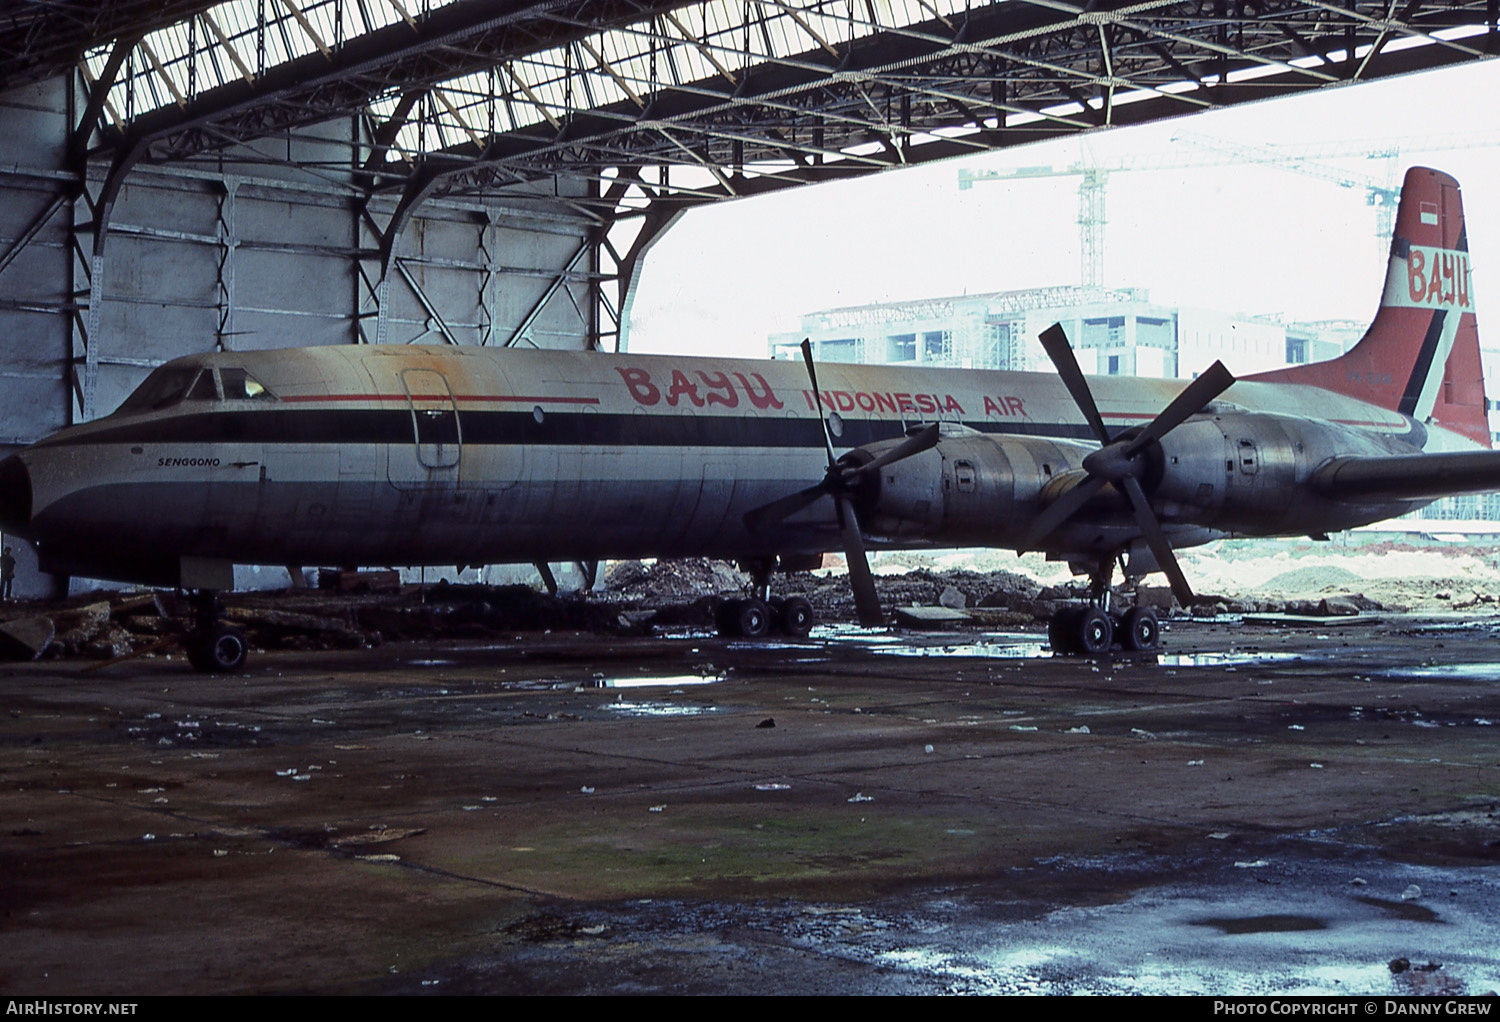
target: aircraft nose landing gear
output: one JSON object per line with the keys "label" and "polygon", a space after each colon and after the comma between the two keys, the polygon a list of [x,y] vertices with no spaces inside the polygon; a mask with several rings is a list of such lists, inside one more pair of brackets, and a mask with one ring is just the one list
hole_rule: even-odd
{"label": "aircraft nose landing gear", "polygon": [[217,599],[217,592],[212,590],[198,590],[193,597],[194,627],[184,641],[189,662],[199,673],[228,673],[239,669],[244,664],[249,648],[242,631],[219,620],[220,610]]}

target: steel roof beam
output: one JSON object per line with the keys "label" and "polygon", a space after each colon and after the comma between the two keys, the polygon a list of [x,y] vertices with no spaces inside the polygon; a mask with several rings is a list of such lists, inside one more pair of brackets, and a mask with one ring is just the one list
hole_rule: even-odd
{"label": "steel roof beam", "polygon": [[44,3],[11,3],[0,17],[0,90],[53,77],[71,70],[89,50],[122,36],[139,36],[187,19],[215,5],[221,0],[48,0]]}
{"label": "steel roof beam", "polygon": [[242,115],[261,131],[307,124],[360,110],[391,89],[431,86],[521,55],[573,43],[613,23],[624,23],[649,11],[688,5],[690,0],[650,3],[627,0],[536,0],[512,4],[500,15],[492,3],[453,3],[410,25],[404,20],[348,41],[330,57],[316,51],[269,69],[255,82],[233,81],[190,99],[181,110],[163,106],[137,117],[125,131],[122,147],[153,142]]}

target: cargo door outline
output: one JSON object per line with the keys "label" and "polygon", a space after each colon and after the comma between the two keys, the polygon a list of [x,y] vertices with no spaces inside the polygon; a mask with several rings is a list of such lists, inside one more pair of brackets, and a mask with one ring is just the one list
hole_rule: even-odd
{"label": "cargo door outline", "polygon": [[679,490],[676,502],[665,520],[670,530],[665,539],[665,545],[670,550],[691,548],[695,539],[699,544],[717,535],[722,535],[726,514],[732,503],[736,481],[734,464],[730,462],[707,462],[703,464],[701,477],[696,484],[689,483],[684,490]]}
{"label": "cargo door outline", "polygon": [[462,453],[462,428],[455,397],[445,375],[436,369],[403,369],[400,374],[412,430],[412,445],[393,444],[388,463],[388,479],[397,488],[419,488],[454,484],[457,480]]}

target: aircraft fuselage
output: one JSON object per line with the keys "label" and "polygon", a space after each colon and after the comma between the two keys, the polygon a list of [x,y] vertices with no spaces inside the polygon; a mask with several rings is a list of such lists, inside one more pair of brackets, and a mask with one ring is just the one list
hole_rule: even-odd
{"label": "aircraft fuselage", "polygon": [[[736,557],[816,553],[840,546],[832,501],[823,500],[766,530],[748,530],[743,515],[821,478],[827,466],[818,408],[802,366],[788,362],[501,349],[345,346],[192,356],[167,363],[113,415],[59,432],[0,464],[4,527],[37,543],[44,571],[180,585],[183,558],[270,564],[474,564],[698,555]],[[837,451],[889,447],[918,425],[941,423],[944,437],[936,447],[884,469],[854,496],[870,546],[893,547],[1007,546],[1056,492],[1079,478],[1082,459],[1098,447],[1062,384],[1053,374],[828,364],[819,379]],[[1399,455],[1453,440],[1394,411],[1313,387],[1240,381],[1208,409],[1161,439],[1156,473],[1142,479],[1176,545],[1229,533],[1269,535],[1332,531],[1404,513],[1418,502],[1352,503],[1321,498],[1309,484],[1319,466],[1336,455]],[[1103,377],[1090,381],[1111,432],[1149,422],[1184,385],[1182,381]],[[1129,517],[1111,513],[1120,496],[1107,488],[1087,513],[1050,537],[1045,547],[1068,557],[1119,549],[1135,531]]]}

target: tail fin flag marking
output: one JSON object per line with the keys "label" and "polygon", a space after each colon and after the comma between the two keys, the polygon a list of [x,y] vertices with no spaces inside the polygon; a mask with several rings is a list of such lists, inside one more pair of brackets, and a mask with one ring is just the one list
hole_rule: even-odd
{"label": "tail fin flag marking", "polygon": [[1315,385],[1375,403],[1423,422],[1440,426],[1487,448],[1490,443],[1466,230],[1459,186],[1451,176],[1428,168],[1413,167],[1405,175],[1380,308],[1362,339],[1343,356],[1326,362],[1257,374],[1246,379]]}

